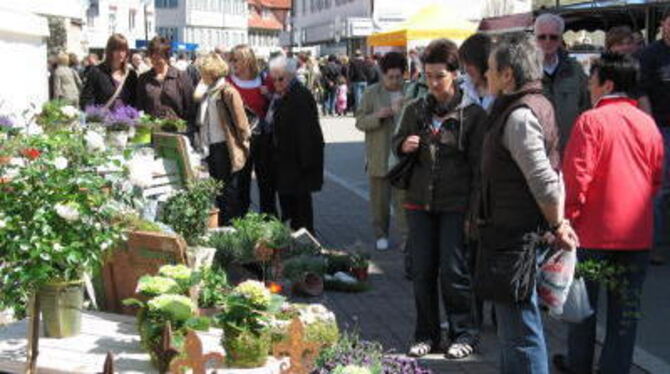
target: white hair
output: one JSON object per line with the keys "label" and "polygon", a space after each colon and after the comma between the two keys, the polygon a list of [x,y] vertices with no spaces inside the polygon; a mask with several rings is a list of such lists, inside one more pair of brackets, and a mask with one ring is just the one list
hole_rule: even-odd
{"label": "white hair", "polygon": [[544,13],[540,15],[535,19],[534,29],[536,33],[539,25],[548,23],[552,23],[556,25],[561,36],[565,30],[565,22],[562,17],[552,13]]}
{"label": "white hair", "polygon": [[288,58],[282,55],[275,57],[270,60],[268,65],[270,70],[282,70],[292,76],[296,74],[298,68],[298,64],[296,60],[292,58]]}

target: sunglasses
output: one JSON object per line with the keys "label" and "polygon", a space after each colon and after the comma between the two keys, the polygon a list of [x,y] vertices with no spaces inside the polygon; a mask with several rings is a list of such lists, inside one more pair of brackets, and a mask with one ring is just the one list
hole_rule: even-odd
{"label": "sunglasses", "polygon": [[559,35],[553,34],[542,34],[537,36],[537,39],[542,41],[549,40],[554,41],[558,41],[559,39]]}

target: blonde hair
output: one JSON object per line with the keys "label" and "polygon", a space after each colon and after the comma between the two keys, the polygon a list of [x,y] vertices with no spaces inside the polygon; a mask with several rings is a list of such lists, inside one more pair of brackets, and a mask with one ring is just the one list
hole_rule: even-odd
{"label": "blonde hair", "polygon": [[258,63],[252,48],[245,44],[239,44],[234,47],[231,51],[231,58],[240,58],[248,68],[250,72],[253,77],[258,77],[260,69],[259,71]]}
{"label": "blonde hair", "polygon": [[70,62],[70,58],[68,54],[64,52],[60,52],[57,56],[57,61],[59,65],[69,66]]}
{"label": "blonde hair", "polygon": [[200,72],[202,76],[206,75],[216,81],[222,77],[227,76],[229,72],[229,68],[227,63],[223,59],[220,55],[215,52],[211,52],[201,58],[199,64]]}

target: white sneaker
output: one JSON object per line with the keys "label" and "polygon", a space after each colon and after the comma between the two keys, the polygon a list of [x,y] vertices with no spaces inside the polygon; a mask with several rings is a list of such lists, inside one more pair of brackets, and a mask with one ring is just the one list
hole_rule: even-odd
{"label": "white sneaker", "polygon": [[389,249],[389,243],[387,238],[383,237],[381,238],[379,238],[376,243],[376,249],[379,251],[385,251]]}

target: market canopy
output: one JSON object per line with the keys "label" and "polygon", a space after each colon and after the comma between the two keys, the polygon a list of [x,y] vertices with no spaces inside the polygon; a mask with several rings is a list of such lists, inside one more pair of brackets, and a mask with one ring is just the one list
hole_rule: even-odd
{"label": "market canopy", "polygon": [[461,14],[457,11],[448,8],[442,4],[433,4],[422,9],[394,29],[386,32],[376,33],[367,37],[367,45],[379,47],[383,46],[396,47],[403,47],[409,45],[413,42],[425,40],[427,41],[438,38],[448,38],[454,41],[463,41],[471,35],[475,33],[477,29],[477,23],[469,21]]}

